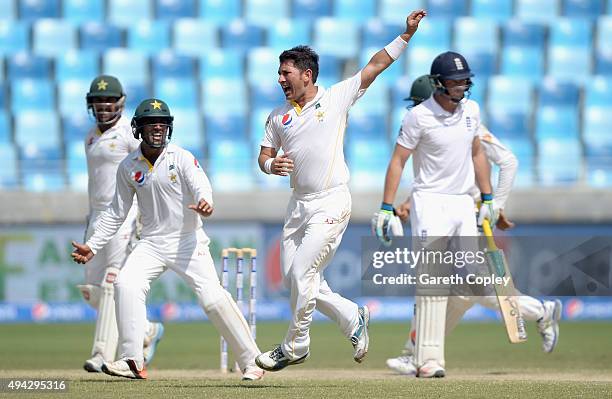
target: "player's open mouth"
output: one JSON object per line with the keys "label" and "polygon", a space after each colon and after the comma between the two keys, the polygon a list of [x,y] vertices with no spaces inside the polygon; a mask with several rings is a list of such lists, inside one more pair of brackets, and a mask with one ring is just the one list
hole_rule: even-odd
{"label": "player's open mouth", "polygon": [[285,96],[289,96],[289,94],[290,94],[292,90],[291,91],[291,87],[287,86],[282,86],[283,91],[285,95]]}

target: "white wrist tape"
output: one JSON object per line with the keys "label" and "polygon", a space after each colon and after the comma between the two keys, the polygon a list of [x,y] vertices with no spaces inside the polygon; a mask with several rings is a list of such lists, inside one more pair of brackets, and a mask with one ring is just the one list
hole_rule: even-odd
{"label": "white wrist tape", "polygon": [[264,166],[264,170],[267,174],[271,174],[272,173],[271,168],[272,163],[274,159],[275,158],[269,158],[265,161]]}
{"label": "white wrist tape", "polygon": [[400,57],[402,53],[407,47],[408,43],[401,38],[401,36],[398,36],[384,48],[391,58],[396,60]]}

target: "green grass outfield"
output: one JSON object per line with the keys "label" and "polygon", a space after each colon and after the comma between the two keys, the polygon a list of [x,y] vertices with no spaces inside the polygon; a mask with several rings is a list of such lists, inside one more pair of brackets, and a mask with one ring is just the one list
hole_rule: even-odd
{"label": "green grass outfield", "polygon": [[[397,355],[407,334],[407,325],[394,323],[373,323],[370,330],[371,338],[370,351],[364,363],[358,364],[352,360],[352,347],[332,323],[315,323],[312,330],[311,358],[303,365],[290,367],[284,371],[267,374],[264,380],[254,383],[242,383],[236,375],[225,376],[218,373],[219,355],[219,337],[209,323],[166,324],[166,334],[160,345],[147,381],[136,381],[83,372],[80,368],[89,353],[94,325],[78,324],[30,325],[0,325],[0,377],[61,378],[69,380],[69,393],[46,395],[51,397],[98,398],[142,397],[153,398],[195,397],[204,398],[302,398],[306,397],[329,398],[401,398],[449,397],[518,398],[612,397],[612,323],[566,323],[562,325],[560,342],[554,354],[545,354],[540,350],[540,337],[531,324],[527,344],[508,345],[502,324],[461,324],[446,341],[447,379],[423,380],[396,375],[385,369],[385,358]],[[259,323],[258,328],[258,342],[262,350],[267,350],[282,339],[286,327],[284,323]],[[0,397],[15,397],[14,393],[0,393]]]}

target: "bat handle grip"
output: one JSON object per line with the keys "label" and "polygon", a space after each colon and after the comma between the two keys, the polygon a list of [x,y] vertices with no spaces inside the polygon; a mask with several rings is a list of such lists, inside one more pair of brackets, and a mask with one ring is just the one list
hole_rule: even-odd
{"label": "bat handle grip", "polygon": [[497,248],[494,239],[491,227],[490,228],[489,220],[485,218],[482,225],[483,231],[486,237],[488,246],[488,249],[493,251],[498,249]]}

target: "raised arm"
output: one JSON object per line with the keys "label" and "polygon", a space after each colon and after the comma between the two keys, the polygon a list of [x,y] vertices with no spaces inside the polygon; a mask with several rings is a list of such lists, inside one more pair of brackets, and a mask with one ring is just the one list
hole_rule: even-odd
{"label": "raised arm", "polygon": [[375,54],[361,72],[361,81],[360,90],[367,89],[380,73],[381,73],[399,57],[416,31],[422,18],[427,15],[426,10],[418,10],[411,13],[406,20],[406,30],[389,44]]}

